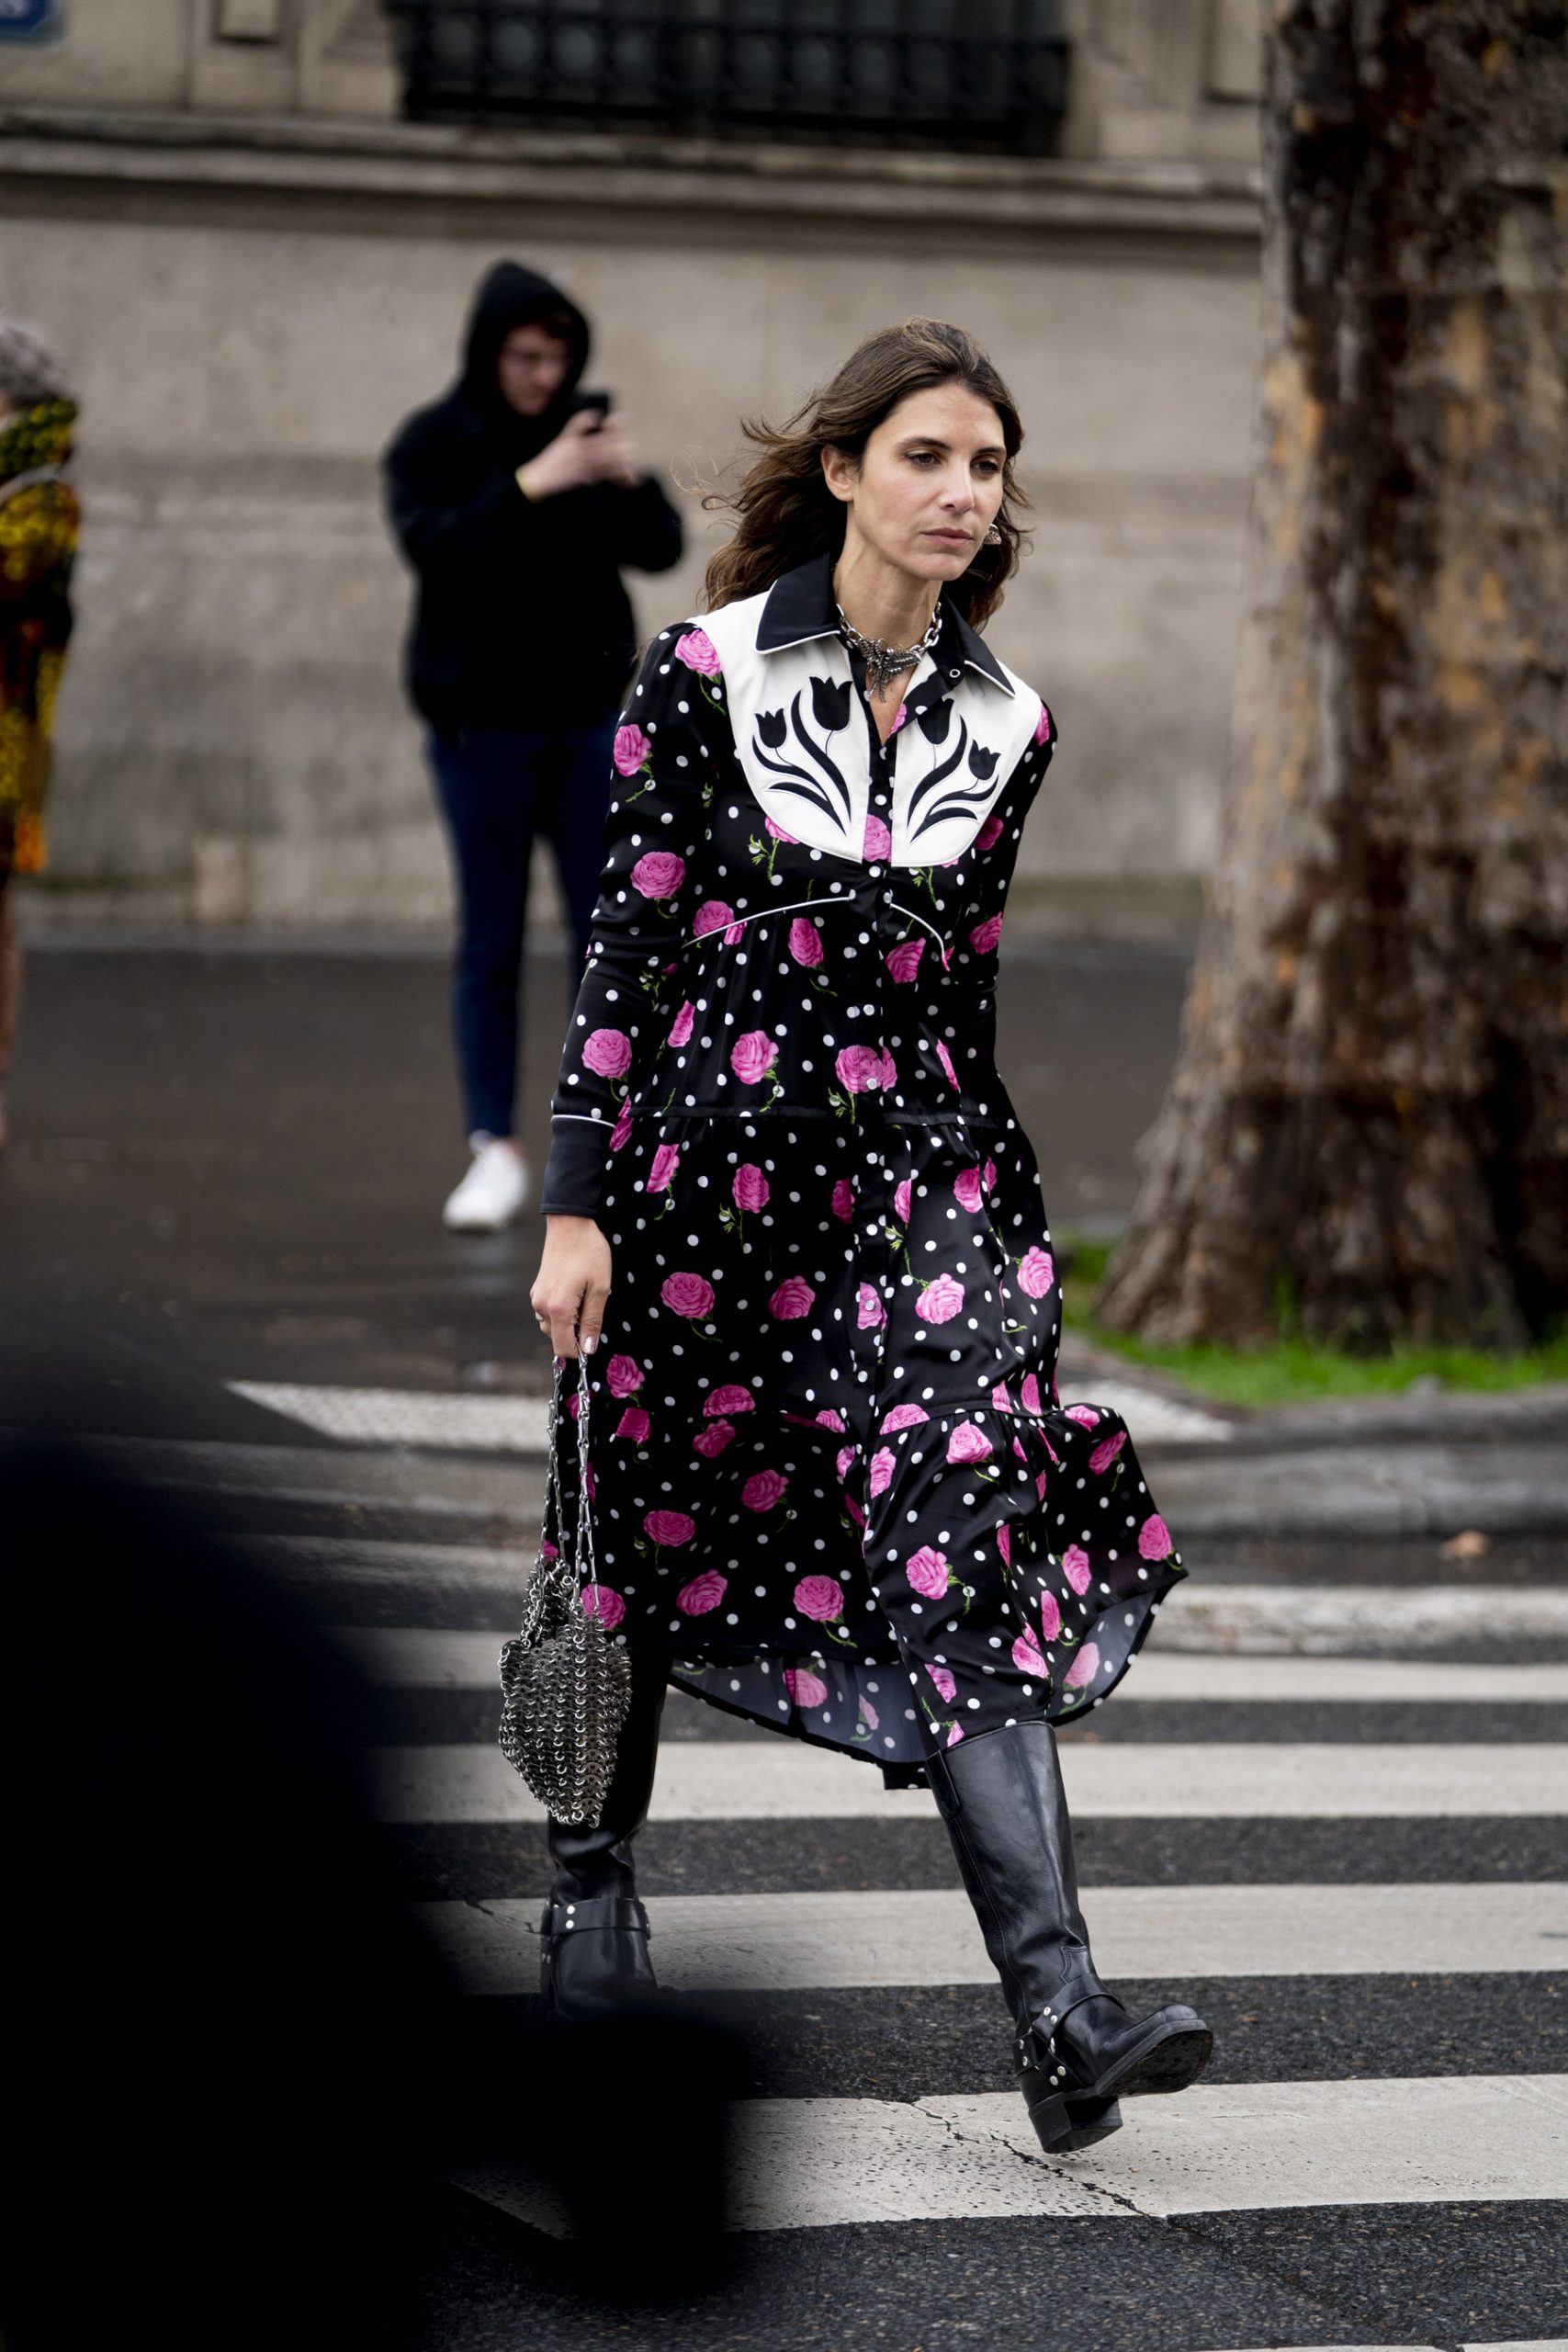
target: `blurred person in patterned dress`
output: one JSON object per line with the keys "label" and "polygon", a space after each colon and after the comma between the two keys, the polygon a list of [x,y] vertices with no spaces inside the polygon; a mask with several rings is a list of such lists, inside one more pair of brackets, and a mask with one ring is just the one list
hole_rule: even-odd
{"label": "blurred person in patterned dress", "polygon": [[79,510],[65,473],[76,414],[60,363],[37,333],[15,321],[0,317],[0,1147],[6,1140],[4,1088],[17,1022],[22,965],[11,877],[42,873],[46,861],[45,807],[54,704],[72,627],[69,585],[78,537]]}

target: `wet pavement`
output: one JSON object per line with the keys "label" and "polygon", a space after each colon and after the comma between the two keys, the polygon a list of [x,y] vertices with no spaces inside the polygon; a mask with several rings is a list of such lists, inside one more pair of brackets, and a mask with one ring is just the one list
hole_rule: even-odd
{"label": "wet pavement", "polygon": [[[467,1160],[448,1037],[446,957],[433,947],[81,941],[53,935],[33,947],[9,1101],[13,1143],[0,1162],[0,1240],[15,1328],[24,1310],[34,1329],[96,1329],[111,1349],[133,1346],[169,1380],[184,1368],[231,1378],[435,1389],[489,1385],[540,1391],[548,1363],[525,1306],[542,1228],[532,1214],[502,1237],[449,1237],[438,1212]],[[1187,959],[1166,946],[1037,945],[1010,958],[1001,994],[1000,1064],[1040,1157],[1046,1201],[1059,1225],[1104,1228],[1131,1204],[1134,1143],[1157,1107],[1176,1043]],[[541,1169],[566,991],[562,958],[546,947],[529,962],[522,1131],[535,1170]],[[221,1415],[236,1430],[249,1416],[237,1402]]]}

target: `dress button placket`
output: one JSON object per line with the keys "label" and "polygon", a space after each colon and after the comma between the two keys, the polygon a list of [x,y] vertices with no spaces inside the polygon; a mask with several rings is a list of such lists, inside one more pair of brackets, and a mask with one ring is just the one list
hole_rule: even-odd
{"label": "dress button placket", "polygon": [[[874,1343],[874,1382],[879,1419],[886,1342],[895,1309],[896,1260],[890,1239],[896,1180],[892,1146],[891,1105],[880,1091],[875,1098],[878,1159],[875,1188],[880,1210],[875,1276],[885,1317],[870,1335]],[[894,868],[890,857],[871,863],[870,870],[877,882],[872,921],[878,1050],[889,1053],[892,1024],[891,977],[886,960],[893,923]],[[871,808],[892,840],[893,779],[897,736],[891,735],[878,747],[871,764]]]}

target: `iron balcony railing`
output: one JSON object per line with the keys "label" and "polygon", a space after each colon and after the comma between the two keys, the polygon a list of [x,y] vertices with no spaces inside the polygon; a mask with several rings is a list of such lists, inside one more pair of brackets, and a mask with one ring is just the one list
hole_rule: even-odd
{"label": "iron balcony railing", "polygon": [[784,139],[1035,154],[1051,153],[1065,105],[1068,44],[1055,33],[1061,0],[383,0],[393,24],[409,116],[416,119],[654,131],[716,138]]}

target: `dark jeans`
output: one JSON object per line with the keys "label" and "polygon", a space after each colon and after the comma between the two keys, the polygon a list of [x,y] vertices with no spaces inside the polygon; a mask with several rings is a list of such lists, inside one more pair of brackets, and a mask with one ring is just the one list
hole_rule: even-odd
{"label": "dark jeans", "polygon": [[439,797],[451,838],[460,905],[459,933],[454,967],[454,1023],[469,1133],[512,1136],[518,1066],[521,980],[530,865],[536,836],[547,838],[554,852],[575,941],[569,967],[569,1000],[574,1000],[588,945],[604,857],[603,832],[609,797],[614,716],[597,727],[532,733],[469,729],[431,735],[430,755]]}

